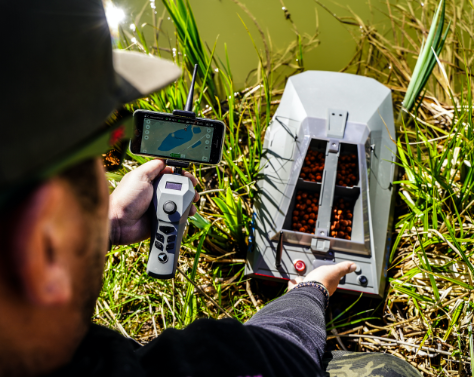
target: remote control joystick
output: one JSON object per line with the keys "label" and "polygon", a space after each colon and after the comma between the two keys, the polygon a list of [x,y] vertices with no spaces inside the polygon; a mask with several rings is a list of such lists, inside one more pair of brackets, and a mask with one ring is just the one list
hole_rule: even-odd
{"label": "remote control joystick", "polygon": [[[150,245],[150,252],[147,267],[147,273],[151,276],[156,278],[165,279],[173,278],[175,276],[181,243],[189,212],[192,205],[195,194],[194,188],[190,179],[180,174],[179,169],[177,174],[165,174],[154,181],[153,213],[152,218],[152,235]],[[169,166],[174,163],[168,161]]]}
{"label": "remote control joystick", "polygon": [[172,201],[166,201],[163,206],[163,210],[166,214],[171,215],[175,213],[177,209],[176,203],[175,203]]}

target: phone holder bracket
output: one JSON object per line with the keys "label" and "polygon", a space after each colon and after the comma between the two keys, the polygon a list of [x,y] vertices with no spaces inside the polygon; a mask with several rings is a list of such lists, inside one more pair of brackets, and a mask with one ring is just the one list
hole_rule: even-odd
{"label": "phone holder bracket", "polygon": [[174,110],[173,113],[173,115],[194,119],[196,118],[196,114],[192,111],[180,110]]}
{"label": "phone holder bracket", "polygon": [[180,161],[172,160],[168,160],[168,158],[165,162],[166,165],[174,167],[174,174],[177,175],[181,175],[183,174],[183,170],[184,168],[188,168],[190,164],[189,162]]}

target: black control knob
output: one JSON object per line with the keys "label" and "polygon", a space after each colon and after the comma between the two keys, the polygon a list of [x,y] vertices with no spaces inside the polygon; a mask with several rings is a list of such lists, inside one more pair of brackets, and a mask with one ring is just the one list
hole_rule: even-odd
{"label": "black control knob", "polygon": [[168,201],[164,203],[163,208],[164,212],[170,215],[175,213],[177,209],[177,204],[172,201]]}
{"label": "black control knob", "polygon": [[367,286],[368,282],[368,280],[366,276],[362,275],[358,277],[358,279],[359,283],[363,286]]}
{"label": "black control knob", "polygon": [[158,256],[158,260],[162,263],[166,263],[168,261],[168,257],[166,253],[160,253]]}

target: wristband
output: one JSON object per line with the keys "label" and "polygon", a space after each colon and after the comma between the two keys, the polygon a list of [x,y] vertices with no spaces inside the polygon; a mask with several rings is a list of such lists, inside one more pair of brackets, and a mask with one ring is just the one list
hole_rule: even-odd
{"label": "wristband", "polygon": [[306,282],[302,282],[295,286],[293,289],[310,286],[319,289],[324,295],[326,299],[326,306],[325,308],[326,310],[329,304],[329,293],[326,287],[321,282],[315,281],[308,281]]}

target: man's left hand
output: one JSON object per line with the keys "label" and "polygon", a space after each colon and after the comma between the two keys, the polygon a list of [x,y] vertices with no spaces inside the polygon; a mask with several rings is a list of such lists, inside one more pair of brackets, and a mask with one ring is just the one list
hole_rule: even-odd
{"label": "man's left hand", "polygon": [[[171,168],[167,167],[163,160],[151,160],[125,175],[118,186],[110,196],[109,219],[111,223],[110,239],[112,244],[117,245],[124,245],[139,242],[150,237],[150,219],[147,211],[152,200],[154,190],[153,187],[153,180],[162,174],[172,173]],[[184,172],[184,175],[191,179],[193,186],[197,185],[197,179],[188,172]],[[194,215],[197,210],[193,204],[190,210],[190,216]],[[199,201],[199,193],[196,192],[194,202]]]}
{"label": "man's left hand", "polygon": [[347,274],[351,273],[355,271],[357,267],[355,263],[347,261],[332,265],[321,266],[311,271],[305,278],[299,277],[293,279],[288,282],[288,292],[292,289],[297,285],[302,282],[317,281],[321,283],[325,286],[328,292],[331,297],[336,290],[341,278]]}

